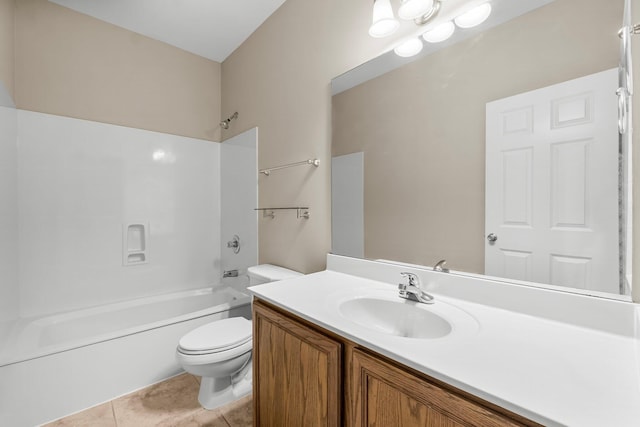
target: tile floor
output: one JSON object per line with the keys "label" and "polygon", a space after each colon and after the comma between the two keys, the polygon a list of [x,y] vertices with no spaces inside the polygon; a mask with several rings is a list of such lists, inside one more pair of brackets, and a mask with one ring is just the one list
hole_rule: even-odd
{"label": "tile floor", "polygon": [[210,427],[252,427],[252,401],[250,396],[212,411],[205,410],[199,405],[197,398],[199,387],[199,378],[185,373],[119,398],[45,425],[44,427],[151,427],[161,426]]}

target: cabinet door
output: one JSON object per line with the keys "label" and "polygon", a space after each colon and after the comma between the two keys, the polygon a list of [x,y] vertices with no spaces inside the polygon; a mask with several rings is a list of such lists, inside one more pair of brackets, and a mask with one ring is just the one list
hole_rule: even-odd
{"label": "cabinet door", "polygon": [[341,344],[309,328],[295,320],[271,309],[260,302],[255,300],[253,321],[254,327],[253,345],[254,353],[253,371],[254,386],[254,426],[292,427],[309,426],[339,426],[341,416]]}
{"label": "cabinet door", "polygon": [[516,422],[475,403],[465,399],[421,378],[359,350],[355,349],[352,354],[352,379],[350,386],[355,389],[350,392],[353,407],[351,426],[451,427],[466,426],[478,426],[489,427],[523,425]]}

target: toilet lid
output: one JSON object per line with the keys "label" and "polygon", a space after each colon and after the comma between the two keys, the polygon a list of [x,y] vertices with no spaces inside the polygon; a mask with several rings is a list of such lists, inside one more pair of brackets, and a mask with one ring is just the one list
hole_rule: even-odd
{"label": "toilet lid", "polygon": [[252,336],[252,322],[242,317],[234,317],[219,320],[201,326],[186,334],[180,339],[179,344],[180,348],[189,352],[209,352],[222,351],[239,346],[251,340]]}

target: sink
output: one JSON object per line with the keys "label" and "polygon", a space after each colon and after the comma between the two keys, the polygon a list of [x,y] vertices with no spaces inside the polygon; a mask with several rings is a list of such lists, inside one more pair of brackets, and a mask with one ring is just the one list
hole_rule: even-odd
{"label": "sink", "polygon": [[437,302],[432,306],[399,299],[395,300],[366,297],[344,300],[338,307],[340,314],[346,319],[377,332],[400,337],[423,339],[441,338],[450,334],[452,330],[451,322],[429,309],[443,303]]}

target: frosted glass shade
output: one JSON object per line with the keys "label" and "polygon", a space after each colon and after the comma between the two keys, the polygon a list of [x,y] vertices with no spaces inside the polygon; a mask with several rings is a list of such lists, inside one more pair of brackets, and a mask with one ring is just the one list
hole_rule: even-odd
{"label": "frosted glass shade", "polygon": [[485,21],[489,16],[491,12],[492,8],[489,3],[484,3],[462,14],[455,18],[455,23],[458,27],[463,28],[470,28],[478,25]]}
{"label": "frosted glass shade", "polygon": [[425,41],[432,43],[438,43],[446,40],[451,37],[455,30],[455,25],[450,21],[438,25],[432,29],[424,33],[422,36]]}
{"label": "frosted glass shade", "polygon": [[369,35],[376,38],[386,37],[394,33],[399,28],[399,22],[395,19],[391,5],[390,0],[374,0],[372,24],[369,29]]}
{"label": "frosted glass shade", "polygon": [[398,13],[399,17],[406,20],[410,20],[418,18],[422,16],[431,11],[434,5],[434,0],[402,0]]}
{"label": "frosted glass shade", "polygon": [[395,48],[394,47],[394,51],[398,56],[405,57],[410,57],[415,55],[419,53],[423,48],[423,44],[419,38],[412,38],[403,42]]}

